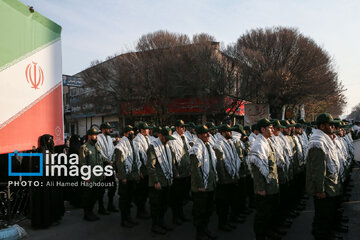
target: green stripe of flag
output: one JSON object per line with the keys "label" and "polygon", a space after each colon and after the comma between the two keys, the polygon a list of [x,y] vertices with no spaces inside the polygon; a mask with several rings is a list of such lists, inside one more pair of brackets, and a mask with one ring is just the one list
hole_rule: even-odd
{"label": "green stripe of flag", "polygon": [[29,11],[29,7],[17,0],[0,0],[0,72],[4,67],[8,67],[24,56],[36,51],[53,42],[60,39],[61,27],[47,18],[36,12],[32,13]]}

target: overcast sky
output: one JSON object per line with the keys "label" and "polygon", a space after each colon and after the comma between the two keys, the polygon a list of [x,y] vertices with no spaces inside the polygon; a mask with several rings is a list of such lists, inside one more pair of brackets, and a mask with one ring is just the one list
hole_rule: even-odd
{"label": "overcast sky", "polygon": [[360,103],[359,59],[360,55],[360,33],[359,29],[360,19],[360,0],[354,0],[193,0],[51,0],[20,0],[24,3],[33,6],[35,10],[62,26],[63,73],[73,75],[88,67],[93,60],[104,60],[109,56],[134,49],[136,41],[141,35],[159,30],[164,30],[191,35],[203,32],[213,35],[217,41],[227,44],[235,42],[237,38],[251,29],[278,26],[297,27],[301,33],[313,39],[333,57],[339,77],[345,86],[348,104],[344,114],[350,113],[352,107]]}

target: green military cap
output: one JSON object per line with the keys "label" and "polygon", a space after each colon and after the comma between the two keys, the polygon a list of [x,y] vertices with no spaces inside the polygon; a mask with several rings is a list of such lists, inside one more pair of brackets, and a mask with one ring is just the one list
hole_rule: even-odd
{"label": "green military cap", "polygon": [[223,124],[218,127],[219,132],[222,132],[230,131],[234,130],[230,127],[231,126],[227,124]]}
{"label": "green military cap", "polygon": [[87,135],[96,135],[100,133],[100,132],[97,128],[93,127],[91,128],[87,131]]}
{"label": "green military cap", "polygon": [[175,139],[172,135],[171,137],[172,132],[170,128],[166,126],[164,127],[162,127],[159,133],[164,136],[167,140],[175,140]]}
{"label": "green military cap", "polygon": [[331,114],[327,113],[323,113],[319,115],[318,115],[316,119],[316,125],[324,124],[325,123],[336,124],[339,122],[335,120],[334,120]]}
{"label": "green military cap", "polygon": [[243,126],[240,124],[235,124],[232,129],[237,132],[241,133],[241,134],[246,136],[247,135],[244,130]]}
{"label": "green military cap", "polygon": [[270,120],[266,118],[263,118],[259,120],[256,125],[257,125],[257,126],[259,130],[264,127],[264,128],[270,125],[272,125],[271,121]]}
{"label": "green military cap", "polygon": [[139,130],[144,129],[150,129],[148,124],[145,122],[140,122],[138,126],[138,128]]}
{"label": "green military cap", "polygon": [[295,126],[295,128],[302,128],[304,126],[302,124],[298,123],[296,123]]}
{"label": "green military cap", "polygon": [[155,126],[153,129],[153,133],[160,133],[160,132],[162,128],[159,126]]}
{"label": "green military cap", "polygon": [[259,129],[256,123],[254,124],[252,124],[251,127],[251,131],[254,132],[255,130],[259,130]]}
{"label": "green military cap", "polygon": [[360,121],[355,121],[354,124],[356,125],[360,124]]}
{"label": "green military cap", "polygon": [[205,125],[198,125],[196,128],[196,132],[197,134],[201,134],[206,133],[210,131],[208,127]]}
{"label": "green military cap", "polygon": [[153,129],[154,128],[153,124],[149,123],[151,124],[148,124],[149,129]]}
{"label": "green military cap", "polygon": [[341,127],[342,124],[341,121],[334,119],[334,121],[338,121],[334,124],[335,126],[336,127]]}
{"label": "green military cap", "polygon": [[174,125],[176,127],[186,127],[187,126],[183,120],[177,120]]}
{"label": "green military cap", "polygon": [[282,120],[280,121],[281,125],[285,126],[285,128],[287,128],[295,126],[296,125],[290,124],[291,123],[287,120]]}
{"label": "green military cap", "polygon": [[133,131],[134,129],[132,125],[126,125],[123,131],[125,133],[130,132],[128,131]]}
{"label": "green military cap", "polygon": [[306,123],[304,119],[301,119],[297,122],[304,125]]}
{"label": "green military cap", "polygon": [[214,122],[207,122],[206,125],[208,129],[216,129],[216,127]]}
{"label": "green military cap", "polygon": [[104,122],[100,125],[100,129],[111,129],[112,128],[110,123],[108,122]]}
{"label": "green military cap", "polygon": [[248,131],[252,131],[251,130],[250,126],[246,126],[245,125],[244,130]]}
{"label": "green military cap", "polygon": [[188,128],[192,129],[196,128],[196,126],[194,122],[189,122],[187,125]]}
{"label": "green military cap", "polygon": [[352,125],[348,124],[345,124],[343,127],[344,130],[348,130],[348,129],[352,128]]}
{"label": "green military cap", "polygon": [[274,127],[283,128],[281,129],[287,128],[285,126],[281,125],[280,121],[277,119],[272,119],[271,122]]}
{"label": "green military cap", "polygon": [[291,125],[295,126],[296,122],[294,119],[290,119],[289,121]]}

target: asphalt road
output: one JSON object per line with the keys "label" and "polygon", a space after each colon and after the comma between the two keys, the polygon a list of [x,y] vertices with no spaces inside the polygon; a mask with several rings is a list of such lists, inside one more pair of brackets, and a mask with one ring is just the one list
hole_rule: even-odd
{"label": "asphalt road", "polygon": [[[87,222],[82,219],[84,212],[80,209],[73,209],[68,208],[60,224],[44,230],[32,230],[28,220],[21,223],[20,225],[25,228],[28,234],[28,239],[49,240],[47,239],[58,240],[84,239],[89,240],[105,239],[107,240],[118,239],[134,240],[161,239],[184,240],[195,239],[195,230],[191,222],[186,223],[181,226],[176,227],[173,231],[163,236],[156,235],[150,232],[151,224],[151,220],[140,220],[140,225],[130,229],[125,229],[120,226],[120,214],[118,213],[107,216],[101,216],[101,220],[94,222]],[[352,195],[349,202],[344,203],[345,213],[350,219],[349,225],[350,231],[343,235],[346,240],[356,240],[360,239],[360,168],[358,167],[353,169],[352,176],[354,187],[351,193]],[[311,235],[311,226],[314,213],[312,199],[308,199],[306,208],[294,221],[292,226],[283,238],[285,240],[309,240],[313,239]],[[220,239],[230,239],[253,240],[254,236],[252,226],[254,213],[250,214],[247,218],[245,223],[238,225],[237,229],[229,233],[218,232],[217,227],[217,217],[215,211],[212,216],[210,227],[215,233],[216,231]],[[191,216],[191,202],[185,208],[186,215]],[[169,209],[166,216],[169,224],[171,217],[171,211]]]}

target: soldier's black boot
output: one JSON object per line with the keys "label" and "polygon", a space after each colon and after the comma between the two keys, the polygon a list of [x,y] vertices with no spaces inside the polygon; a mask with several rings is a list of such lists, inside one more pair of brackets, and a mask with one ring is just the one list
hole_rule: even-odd
{"label": "soldier's black boot", "polygon": [[113,198],[114,197],[110,198],[109,197],[108,206],[107,210],[110,212],[119,212],[119,210],[114,206],[113,202]]}
{"label": "soldier's black boot", "polygon": [[160,227],[167,231],[172,231],[174,228],[170,225],[169,225],[164,222],[164,218],[162,215],[159,219],[159,223]]}
{"label": "soldier's black boot", "polygon": [[162,228],[158,225],[152,225],[151,231],[156,234],[164,235],[168,232]]}
{"label": "soldier's black boot", "polygon": [[98,213],[102,215],[110,215],[110,211],[109,213],[103,206],[101,209],[100,207]]}
{"label": "soldier's black boot", "polygon": [[206,234],[203,228],[199,228],[199,226],[196,231],[196,240],[208,240],[210,239]]}
{"label": "soldier's black boot", "polygon": [[163,229],[160,225],[159,217],[157,216],[152,216],[152,224],[151,231],[156,234],[164,235],[168,232],[167,231]]}
{"label": "soldier's black boot", "polygon": [[94,221],[99,220],[99,217],[98,217],[93,213],[91,209],[84,209],[84,220],[89,221]]}
{"label": "soldier's black boot", "polygon": [[111,213],[109,212],[104,208],[104,204],[102,198],[102,196],[98,201],[99,208],[98,213],[102,215],[108,215]]}
{"label": "soldier's black boot", "polygon": [[179,212],[179,214],[181,221],[185,222],[189,222],[191,219],[185,216],[184,211],[183,213],[183,208],[181,208]]}
{"label": "soldier's black boot", "polygon": [[131,228],[135,226],[128,221],[128,217],[125,211],[121,211],[121,226],[125,228]]}
{"label": "soldier's black boot", "polygon": [[139,222],[135,221],[131,216],[130,209],[127,209],[127,221],[133,225],[135,226],[139,225]]}
{"label": "soldier's black boot", "polygon": [[204,231],[208,238],[212,240],[217,240],[218,236],[210,231],[207,226],[206,228],[205,226],[205,230]]}

